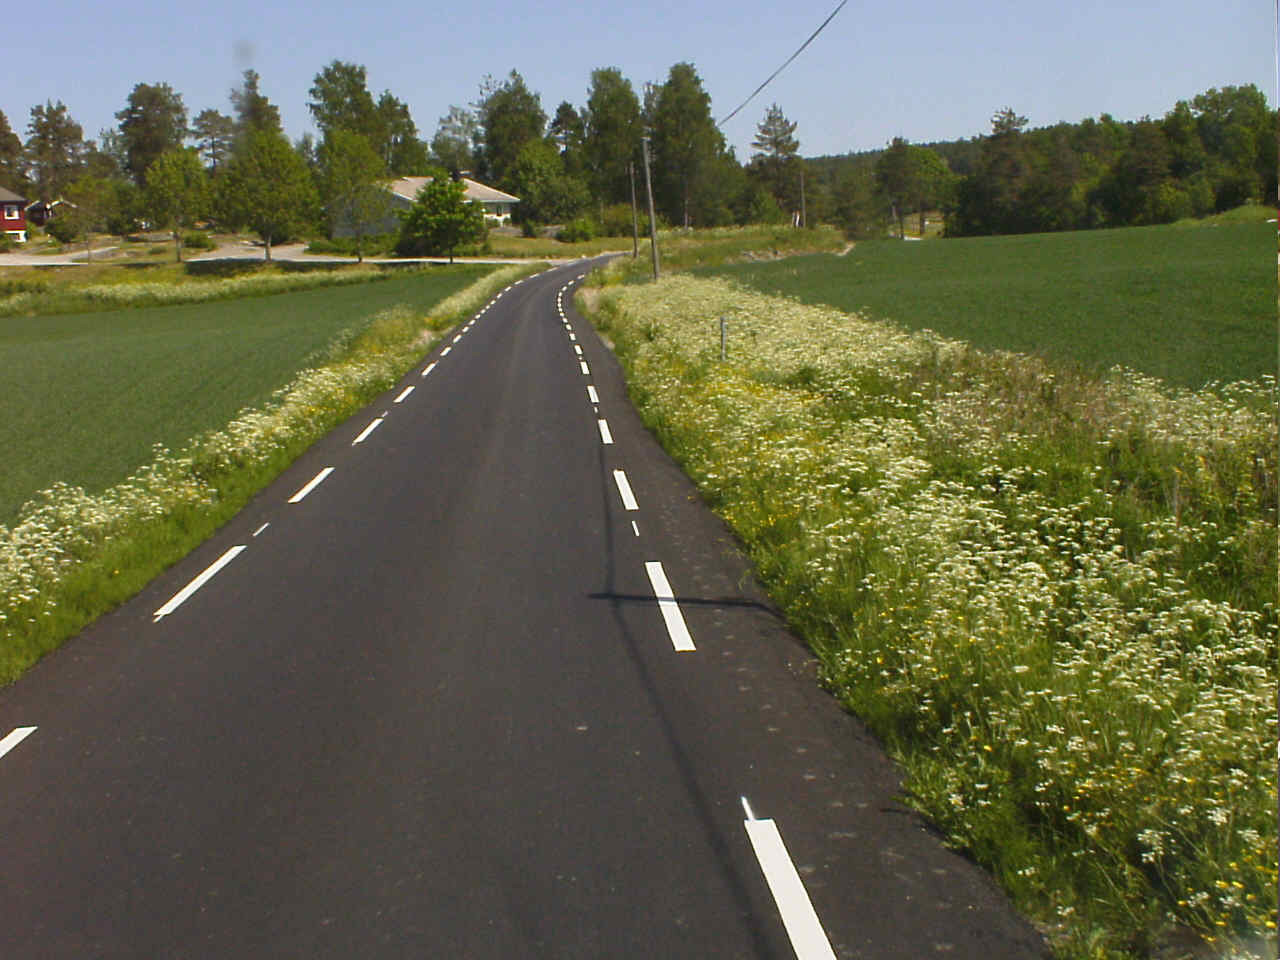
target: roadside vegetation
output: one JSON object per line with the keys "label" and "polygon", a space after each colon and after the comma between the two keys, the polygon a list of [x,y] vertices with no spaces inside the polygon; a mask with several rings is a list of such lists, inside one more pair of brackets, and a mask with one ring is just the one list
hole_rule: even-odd
{"label": "roadside vegetation", "polygon": [[[0,682],[8,682],[67,637],[130,596],[218,528],[307,447],[391,385],[427,350],[438,332],[456,324],[509,282],[536,269],[532,264],[495,270],[474,267],[427,272],[413,279],[430,289],[429,303],[402,295],[400,301],[361,313],[348,308],[348,324],[328,337],[328,345],[289,379],[291,366],[308,353],[286,318],[281,342],[259,341],[258,350],[276,353],[277,368],[259,368],[224,399],[224,409],[239,410],[231,420],[167,449],[158,445],[143,464],[116,464],[134,470],[127,478],[95,494],[65,482],[56,482],[27,502],[10,525],[0,527]],[[294,297],[272,297],[239,312],[223,303],[217,313],[234,316],[221,327],[208,320],[188,326],[192,308],[170,320],[167,331],[156,326],[166,308],[132,311],[119,319],[136,324],[108,377],[113,388],[133,393],[127,374],[148,375],[135,365],[142,340],[167,341],[202,367],[192,373],[207,390],[247,361],[245,352],[228,352],[228,344],[263,324],[263,311],[286,305]],[[189,399],[192,383],[147,383],[131,418],[119,410],[125,432],[148,444],[156,439],[136,423],[142,406],[163,405],[174,417]],[[66,421],[46,416],[38,428],[44,441],[53,445]],[[68,329],[85,350],[94,339],[77,318],[68,319]],[[298,311],[307,316],[319,308],[315,298],[299,293]],[[66,416],[80,417],[88,405],[81,393],[81,406]],[[89,368],[102,375],[98,353]],[[241,407],[266,394],[254,407]]]}
{"label": "roadside vegetation", "polygon": [[1096,375],[1117,363],[1192,389],[1210,382],[1257,378],[1276,371],[1276,227],[1265,222],[1269,210],[1255,205],[1209,221],[1192,221],[1199,229],[1176,225],[1060,233],[956,239],[913,243],[890,240],[861,242],[845,256],[806,257],[761,263],[740,263],[709,270],[760,291],[893,321],[914,330],[926,329],[988,349],[1039,354]]}
{"label": "roadside vegetation", "polygon": [[[906,799],[931,817],[952,844],[988,867],[1064,958],[1274,955],[1276,904],[1276,390],[1273,376],[1191,392],[1119,367],[1100,377],[1055,362],[905,329],[851,312],[769,296],[723,279],[678,275],[654,284],[621,284],[626,265],[596,276],[608,285],[579,297],[617,347],[638,410],[748,549],[761,580],[820,659],[829,689],[876,732],[904,768]],[[720,363],[718,316],[728,318],[728,359]],[[1274,332],[1258,346],[1274,353]]]}

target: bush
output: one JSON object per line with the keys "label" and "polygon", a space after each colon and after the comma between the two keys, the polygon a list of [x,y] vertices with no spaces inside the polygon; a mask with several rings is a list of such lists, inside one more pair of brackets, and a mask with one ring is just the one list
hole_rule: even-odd
{"label": "bush", "polygon": [[192,232],[184,233],[182,237],[182,244],[184,248],[196,250],[213,250],[216,245],[212,238],[208,234],[198,231]]}
{"label": "bush", "polygon": [[55,217],[46,223],[45,229],[48,234],[61,243],[70,243],[78,236],[78,232],[74,224],[68,219]]}
{"label": "bush", "polygon": [[[357,245],[355,237],[343,237],[334,239],[320,238],[310,240],[305,252],[316,254],[333,254],[351,256],[357,256]],[[364,236],[360,246],[364,256],[382,256],[391,254],[394,250],[398,238],[396,234],[388,233]]]}
{"label": "bush", "polygon": [[521,223],[521,235],[525,238],[536,238],[539,234],[539,227],[533,220],[526,220]]}
{"label": "bush", "polygon": [[0,252],[8,252],[15,248],[15,241],[11,239],[7,233],[0,233]]}
{"label": "bush", "polygon": [[[609,237],[631,237],[633,232],[632,210],[629,204],[615,204],[604,209],[601,225],[601,235]],[[648,214],[642,211],[638,214],[639,232],[640,236],[647,236],[649,231]]]}
{"label": "bush", "polygon": [[556,236],[562,242],[571,243],[587,241],[595,238],[598,234],[598,228],[594,221],[586,217],[580,217],[572,221],[563,227]]}

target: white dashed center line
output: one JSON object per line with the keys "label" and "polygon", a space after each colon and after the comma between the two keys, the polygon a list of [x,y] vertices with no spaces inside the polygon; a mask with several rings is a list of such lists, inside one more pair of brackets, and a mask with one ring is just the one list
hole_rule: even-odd
{"label": "white dashed center line", "polygon": [[441,352],[441,357],[447,356],[451,352],[452,348],[451,346],[446,346]]}
{"label": "white dashed center line", "polygon": [[661,562],[646,562],[645,567],[657,600],[674,649],[681,652],[692,651],[696,649],[662,566]]}
{"label": "white dashed center line", "polygon": [[590,373],[589,367],[585,361],[581,361],[580,364],[581,370],[584,375],[589,375]]}
{"label": "white dashed center line", "polygon": [[402,402],[414,391],[415,387],[411,385],[405,388],[393,401],[393,403],[398,404]]}
{"label": "white dashed center line", "polygon": [[756,820],[744,796],[742,802],[748,817],[743,823],[753,848],[772,893],[798,960],[835,960],[835,955],[774,821],[770,819]]}
{"label": "white dashed center line", "polygon": [[613,439],[608,425],[606,419],[599,419],[598,422],[599,431],[601,436],[602,442],[607,445],[613,443]]}
{"label": "white dashed center line", "polygon": [[421,376],[424,378],[430,374],[432,370],[436,367],[437,363],[436,362],[432,362],[423,370]]}
{"label": "white dashed center line", "polygon": [[638,510],[638,505],[627,477],[624,471],[620,470],[614,470],[613,475],[617,486],[625,509],[629,511],[634,511]]}
{"label": "white dashed center line", "polygon": [[184,602],[244,550],[247,548],[243,545],[238,545],[230,548],[218,559],[197,576],[153,614],[153,622],[157,622],[174,611]]}
{"label": "white dashed center line", "polygon": [[588,385],[587,390],[589,399],[592,404],[599,404],[599,399],[595,386]]}
{"label": "white dashed center line", "polygon": [[0,757],[2,757],[13,749],[20,743],[39,728],[33,726],[16,728],[2,739],[0,739]]}
{"label": "white dashed center line", "polygon": [[326,467],[319,472],[315,477],[290,498],[287,502],[292,503],[298,503],[310,493],[332,473],[334,469],[333,467]]}
{"label": "white dashed center line", "polygon": [[356,445],[362,443],[377,427],[381,425],[383,418],[379,417],[374,420],[352,441],[352,445]]}

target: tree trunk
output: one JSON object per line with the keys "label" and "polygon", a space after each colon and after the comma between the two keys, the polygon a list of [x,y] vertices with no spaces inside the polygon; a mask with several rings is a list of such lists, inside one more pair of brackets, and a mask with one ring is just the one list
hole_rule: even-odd
{"label": "tree trunk", "polygon": [[181,263],[182,261],[182,244],[181,235],[179,231],[175,229],[173,232],[175,243],[175,248],[176,262]]}
{"label": "tree trunk", "polygon": [[270,263],[271,260],[271,239],[269,231],[264,235],[265,245],[265,260]]}

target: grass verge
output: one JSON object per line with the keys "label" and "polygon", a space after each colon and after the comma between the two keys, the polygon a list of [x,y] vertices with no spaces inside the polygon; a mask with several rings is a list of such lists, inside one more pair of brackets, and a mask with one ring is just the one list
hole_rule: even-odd
{"label": "grass verge", "polygon": [[200,435],[175,454],[160,448],[151,462],[126,480],[95,496],[65,484],[54,485],[25,507],[13,525],[0,527],[0,682],[9,683],[37,659],[97,617],[122,602],[233,516],[252,496],[317,439],[389,387],[426,351],[435,335],[470,314],[505,285],[537,268],[533,265],[498,269],[425,311],[396,306],[382,310],[349,335],[338,340],[326,361],[300,373],[265,405],[243,412],[224,428]]}
{"label": "grass verge", "polygon": [[[987,866],[1064,957],[1274,956],[1276,905],[1276,395],[1274,378],[1192,393],[1122,369],[1101,380],[1024,355],[978,351],[967,344],[747,290],[724,280],[677,276],[657,284],[612,286],[597,295],[596,320],[617,345],[637,408],[745,545],[764,585],[820,657],[829,688],[875,730],[904,769],[909,800],[932,818],[951,842]],[[718,315],[729,318],[729,360],[719,363]]]}
{"label": "grass verge", "polygon": [[1276,371],[1276,237],[1274,224],[1225,220],[1221,226],[1190,229],[1177,225],[1034,235],[971,238],[909,243],[882,240],[860,244],[847,254],[718,267],[713,272],[763,292],[791,297],[805,303],[827,304],[919,330],[930,329],[986,349],[1039,354],[1098,374],[1117,363],[1195,390],[1209,382],[1257,378]]}

